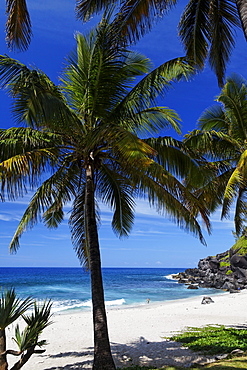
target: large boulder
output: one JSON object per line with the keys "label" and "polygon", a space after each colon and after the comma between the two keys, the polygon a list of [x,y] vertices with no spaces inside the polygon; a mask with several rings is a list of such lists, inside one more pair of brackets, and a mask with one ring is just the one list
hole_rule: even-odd
{"label": "large boulder", "polygon": [[247,255],[243,255],[243,256],[236,253],[231,257],[230,258],[230,263],[233,268],[237,268],[236,267],[243,269],[247,269]]}

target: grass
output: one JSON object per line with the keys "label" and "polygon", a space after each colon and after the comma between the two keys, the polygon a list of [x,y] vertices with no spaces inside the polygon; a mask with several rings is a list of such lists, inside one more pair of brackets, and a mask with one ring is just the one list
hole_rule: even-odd
{"label": "grass", "polygon": [[207,326],[203,328],[188,328],[187,331],[172,337],[170,339],[181,343],[192,350],[201,352],[205,352],[208,354],[213,355],[225,353],[229,353],[235,349],[247,350],[247,330],[243,329],[227,328],[222,325],[220,326]]}

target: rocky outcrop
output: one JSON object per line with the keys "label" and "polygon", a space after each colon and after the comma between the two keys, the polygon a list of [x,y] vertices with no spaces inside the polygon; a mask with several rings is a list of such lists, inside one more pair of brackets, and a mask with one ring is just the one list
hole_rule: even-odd
{"label": "rocky outcrop", "polygon": [[217,256],[209,256],[199,261],[197,268],[190,268],[180,273],[172,276],[180,283],[188,285],[188,288],[200,286],[201,287],[213,288],[226,290],[232,292],[237,292],[242,289],[247,288],[247,240],[246,236],[242,236],[230,250],[216,255]]}

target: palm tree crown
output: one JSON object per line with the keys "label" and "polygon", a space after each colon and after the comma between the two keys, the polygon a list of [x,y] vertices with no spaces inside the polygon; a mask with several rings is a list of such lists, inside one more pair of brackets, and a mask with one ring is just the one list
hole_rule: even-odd
{"label": "palm tree crown", "polygon": [[245,227],[247,211],[246,195],[247,185],[247,168],[246,164],[247,154],[247,83],[245,79],[238,75],[233,75],[228,77],[225,85],[216,100],[220,105],[213,106],[205,111],[201,116],[198,121],[200,129],[186,135],[186,143],[198,151],[210,160],[217,170],[217,176],[214,182],[216,189],[216,194],[211,187],[211,198],[217,197],[217,204],[223,202],[222,209],[222,217],[228,217],[232,206],[235,203],[235,227],[237,235],[241,235]]}

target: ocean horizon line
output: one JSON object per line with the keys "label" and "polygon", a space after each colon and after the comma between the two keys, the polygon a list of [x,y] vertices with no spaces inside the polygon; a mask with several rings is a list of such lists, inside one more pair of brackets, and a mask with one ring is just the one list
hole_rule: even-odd
{"label": "ocean horizon line", "polygon": [[[86,270],[85,269],[83,266],[41,266],[0,266],[0,268],[26,268],[24,269],[31,268],[40,268],[40,269],[44,268],[48,268],[61,269],[61,268],[66,269],[73,269],[71,268],[80,269]],[[102,267],[102,269],[181,269],[194,268],[192,267],[134,267],[132,266],[128,267],[124,266],[124,267],[119,266],[117,267]]]}

